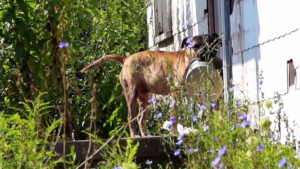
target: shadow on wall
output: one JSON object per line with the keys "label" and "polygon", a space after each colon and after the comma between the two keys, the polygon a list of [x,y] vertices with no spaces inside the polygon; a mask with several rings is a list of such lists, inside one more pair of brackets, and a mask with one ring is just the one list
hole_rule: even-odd
{"label": "shadow on wall", "polygon": [[232,14],[230,18],[231,26],[231,33],[233,53],[232,63],[233,65],[233,84],[239,84],[241,89],[245,91],[248,95],[249,99],[253,102],[257,102],[259,98],[259,71],[260,51],[260,47],[256,47],[248,50],[246,49],[253,47],[259,43],[260,30],[260,26],[258,14],[257,1],[255,0],[245,0],[243,1],[235,1]]}

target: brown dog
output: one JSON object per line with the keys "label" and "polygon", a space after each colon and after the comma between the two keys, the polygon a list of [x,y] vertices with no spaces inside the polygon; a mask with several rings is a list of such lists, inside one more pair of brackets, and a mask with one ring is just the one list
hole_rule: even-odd
{"label": "brown dog", "polygon": [[[127,103],[128,111],[128,121],[130,122],[136,115],[136,101],[138,101],[140,109],[139,111],[140,115],[137,119],[140,131],[142,136],[146,136],[145,121],[148,113],[147,108],[149,96],[150,93],[156,94],[167,95],[171,94],[184,83],[184,77],[186,69],[192,59],[197,55],[202,61],[215,56],[216,52],[215,50],[211,50],[210,44],[218,44],[220,39],[215,33],[214,35],[202,35],[196,36],[189,40],[185,38],[182,43],[182,47],[188,45],[192,48],[187,48],[186,50],[175,52],[153,51],[144,51],[129,56],[125,58],[116,54],[105,56],[93,62],[93,63],[81,70],[81,72],[85,72],[90,69],[98,66],[107,61],[117,61],[124,65],[119,76],[125,98]],[[131,137],[137,137],[138,134],[132,121],[129,126]],[[218,64],[217,67],[221,67]]]}

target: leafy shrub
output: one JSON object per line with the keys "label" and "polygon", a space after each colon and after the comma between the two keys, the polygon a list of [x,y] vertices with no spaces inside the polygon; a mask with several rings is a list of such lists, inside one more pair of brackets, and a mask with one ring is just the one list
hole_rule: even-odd
{"label": "leafy shrub", "polygon": [[7,115],[0,113],[0,158],[0,168],[46,168],[52,168],[56,165],[56,161],[58,158],[54,152],[52,146],[48,144],[48,139],[50,139],[53,134],[54,129],[58,127],[60,123],[60,120],[48,120],[47,126],[42,124],[42,117],[44,113],[49,113],[49,108],[51,108],[47,102],[46,103],[41,100],[41,94],[36,100],[29,103],[20,103],[23,105],[23,109],[13,109],[10,111],[17,111],[21,114],[16,113],[12,113],[12,115]]}

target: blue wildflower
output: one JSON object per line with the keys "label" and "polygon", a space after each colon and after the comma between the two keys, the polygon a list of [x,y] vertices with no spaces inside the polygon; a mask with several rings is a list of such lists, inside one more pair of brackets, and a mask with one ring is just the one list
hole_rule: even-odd
{"label": "blue wildflower", "polygon": [[274,92],[274,96],[276,96],[280,93],[277,91],[276,91]]}
{"label": "blue wildflower", "polygon": [[188,154],[192,154],[193,153],[193,149],[189,148],[186,150]]}
{"label": "blue wildflower", "polygon": [[274,138],[275,136],[275,134],[273,132],[269,134],[269,138]]}
{"label": "blue wildflower", "polygon": [[265,147],[264,145],[260,145],[258,146],[257,146],[256,150],[259,151],[263,150]]}
{"label": "blue wildflower", "polygon": [[180,140],[176,143],[174,144],[178,145],[181,145],[182,144],[182,140]]}
{"label": "blue wildflower", "polygon": [[186,42],[188,44],[190,44],[192,42],[193,38],[194,37],[189,37]]}
{"label": "blue wildflower", "polygon": [[197,148],[193,150],[195,154],[196,153],[199,151],[199,150]]}
{"label": "blue wildflower", "polygon": [[204,126],[203,129],[205,131],[209,130],[209,126]]}
{"label": "blue wildflower", "polygon": [[235,125],[234,124],[231,128],[231,131],[235,130]]}
{"label": "blue wildflower", "polygon": [[176,123],[176,120],[174,116],[171,116],[170,119],[171,123],[174,124]]}
{"label": "blue wildflower", "polygon": [[177,136],[177,140],[182,140],[182,139],[184,135],[183,133],[180,133],[178,137]]}
{"label": "blue wildflower", "polygon": [[248,116],[246,113],[243,114],[238,117],[239,120],[246,120]]}
{"label": "blue wildflower", "polygon": [[291,163],[288,167],[288,169],[292,169],[293,167],[293,165]]}
{"label": "blue wildflower", "polygon": [[226,148],[224,145],[219,151],[218,154],[218,156],[221,156],[225,154],[227,149]]}
{"label": "blue wildflower", "polygon": [[169,106],[171,108],[173,108],[175,106],[175,102],[173,101],[172,101]]}
{"label": "blue wildflower", "polygon": [[217,139],[216,137],[212,139],[214,142],[218,141],[218,137]]}
{"label": "blue wildflower", "polygon": [[234,87],[231,87],[229,90],[229,92],[233,92],[234,91]]}
{"label": "blue wildflower", "polygon": [[187,47],[188,48],[193,48],[195,44],[191,43],[189,43]]}
{"label": "blue wildflower", "polygon": [[173,123],[169,121],[165,121],[163,124],[163,127],[162,128],[169,131],[172,124]]}
{"label": "blue wildflower", "polygon": [[174,156],[178,156],[179,155],[181,150],[179,149],[178,149],[174,152]]}
{"label": "blue wildflower", "polygon": [[219,165],[219,169],[224,168],[224,166],[225,165],[221,164]]}
{"label": "blue wildflower", "polygon": [[213,160],[212,165],[215,166],[220,162],[221,158],[219,155],[218,157],[217,157]]}
{"label": "blue wildflower", "polygon": [[122,167],[121,166],[117,166],[112,169],[122,169]]}
{"label": "blue wildflower", "polygon": [[157,118],[155,119],[160,118],[162,117],[162,113],[159,113],[155,115],[154,118]]}
{"label": "blue wildflower", "polygon": [[202,96],[202,92],[200,91],[199,90],[196,94],[197,97]]}
{"label": "blue wildflower", "polygon": [[206,151],[211,154],[212,153],[214,152],[210,149],[211,150]]}
{"label": "blue wildflower", "polygon": [[278,164],[278,167],[281,168],[285,165],[287,161],[286,158],[282,158]]}
{"label": "blue wildflower", "polygon": [[69,46],[69,43],[67,42],[61,42],[60,41],[59,46],[60,49],[65,48]]}
{"label": "blue wildflower", "polygon": [[209,104],[211,106],[209,107],[213,107],[212,108],[216,106],[216,103],[213,103],[213,102]]}
{"label": "blue wildflower", "polygon": [[154,99],[152,98],[148,100],[149,105],[150,104],[153,104],[154,103]]}
{"label": "blue wildflower", "polygon": [[243,105],[242,102],[238,101],[237,100],[235,104],[237,104],[235,105],[239,107]]}
{"label": "blue wildflower", "polygon": [[205,105],[201,105],[200,107],[201,108],[199,109],[206,110],[206,106]]}
{"label": "blue wildflower", "polygon": [[194,122],[198,120],[199,118],[197,115],[193,115],[192,120]]}
{"label": "blue wildflower", "polygon": [[251,122],[246,120],[246,121],[241,122],[243,123],[238,124],[238,126],[244,128],[250,125]]}
{"label": "blue wildflower", "polygon": [[189,21],[185,21],[182,26],[184,28],[185,28],[189,25]]}
{"label": "blue wildflower", "polygon": [[153,161],[149,160],[147,160],[146,163],[148,165],[152,165]]}

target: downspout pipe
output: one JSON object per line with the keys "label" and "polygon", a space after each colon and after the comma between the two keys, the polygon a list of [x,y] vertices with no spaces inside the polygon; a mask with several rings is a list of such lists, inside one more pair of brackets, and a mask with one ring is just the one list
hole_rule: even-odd
{"label": "downspout pipe", "polygon": [[232,53],[231,40],[230,33],[231,35],[230,24],[230,0],[220,0],[221,14],[221,20],[222,40],[222,44],[223,68],[224,91],[224,98],[225,102],[228,102],[229,100],[229,89],[231,88],[232,72]]}

